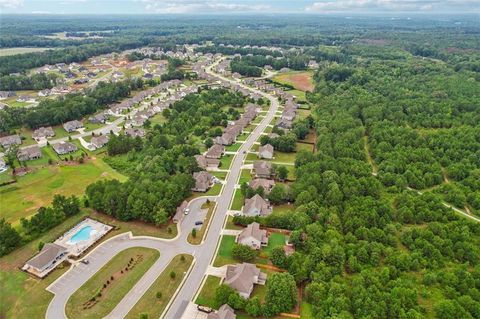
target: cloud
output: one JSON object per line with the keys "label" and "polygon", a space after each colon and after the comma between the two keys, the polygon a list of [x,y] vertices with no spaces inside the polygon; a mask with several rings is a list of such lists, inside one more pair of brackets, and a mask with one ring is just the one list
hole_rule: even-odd
{"label": "cloud", "polygon": [[305,11],[310,12],[322,12],[326,13],[333,12],[348,12],[346,11],[361,12],[373,11],[382,12],[390,11],[399,12],[422,12],[438,10],[442,10],[468,8],[475,10],[476,6],[478,10],[479,0],[337,0],[321,0],[305,7]]}
{"label": "cloud", "polygon": [[162,13],[173,13],[177,14],[194,13],[205,13],[228,12],[255,12],[270,9],[270,5],[250,5],[239,3],[231,3],[212,1],[178,0],[174,2],[171,0],[136,0],[146,4],[145,8],[147,12]]}
{"label": "cloud", "polygon": [[52,14],[52,12],[48,11],[43,11],[39,10],[37,11],[33,11],[30,13],[35,14]]}
{"label": "cloud", "polygon": [[22,0],[0,0],[0,8],[4,8],[13,9],[23,6],[24,1]]}

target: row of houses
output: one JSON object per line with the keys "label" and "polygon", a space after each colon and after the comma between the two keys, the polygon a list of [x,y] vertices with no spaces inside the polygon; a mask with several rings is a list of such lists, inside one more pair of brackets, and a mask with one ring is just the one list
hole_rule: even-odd
{"label": "row of houses", "polygon": [[257,106],[253,104],[249,103],[246,107],[244,113],[239,120],[233,122],[233,124],[226,127],[222,135],[215,138],[215,143],[222,145],[230,145],[234,143],[236,139],[243,131],[256,117],[258,113]]}
{"label": "row of houses", "polygon": [[298,105],[292,99],[288,99],[290,100],[287,100],[284,106],[281,116],[276,123],[276,126],[282,129],[287,130],[291,129],[292,125],[297,113]]}

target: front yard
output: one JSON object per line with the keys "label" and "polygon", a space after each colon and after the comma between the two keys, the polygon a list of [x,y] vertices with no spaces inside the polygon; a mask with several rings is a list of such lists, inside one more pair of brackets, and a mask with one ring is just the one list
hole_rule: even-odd
{"label": "front yard", "polygon": [[196,304],[201,305],[207,306],[213,308],[215,308],[215,293],[216,289],[220,284],[221,278],[213,276],[208,276],[202,289],[195,302]]}

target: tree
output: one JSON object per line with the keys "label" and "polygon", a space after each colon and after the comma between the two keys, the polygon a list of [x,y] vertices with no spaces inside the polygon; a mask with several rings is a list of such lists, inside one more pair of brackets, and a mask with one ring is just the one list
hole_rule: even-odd
{"label": "tree", "polygon": [[0,221],[0,256],[4,256],[12,251],[22,243],[22,239],[16,230],[12,227],[10,223],[6,222],[3,217]]}
{"label": "tree", "polygon": [[212,147],[214,143],[212,138],[208,137],[205,141],[204,143],[206,148],[208,149],[208,148]]}
{"label": "tree", "polygon": [[246,304],[245,307],[245,311],[251,316],[256,317],[260,316],[262,310],[260,301],[258,297],[256,296],[254,297],[249,299]]}
{"label": "tree", "polygon": [[169,275],[172,280],[176,278],[176,274],[175,271],[171,271]]}
{"label": "tree", "polygon": [[283,247],[275,247],[274,249],[273,247],[271,254],[270,253],[270,258],[273,264],[277,267],[285,269],[288,269],[288,258],[285,254]]}
{"label": "tree", "polygon": [[286,166],[281,165],[276,168],[276,174],[277,176],[280,181],[285,181],[287,179],[288,175],[288,168],[287,170]]}
{"label": "tree", "polygon": [[281,312],[288,312],[296,305],[297,301],[297,289],[295,281],[293,276],[288,273],[273,273],[269,278],[267,282],[267,291],[265,301],[265,306],[267,314],[271,316],[275,315]]}
{"label": "tree", "polygon": [[271,203],[276,204],[280,204],[285,201],[286,201],[287,194],[285,186],[280,184],[276,184],[271,190],[267,197]]}
{"label": "tree", "polygon": [[197,234],[197,232],[196,228],[193,228],[191,232],[192,237],[195,238],[196,238]]}
{"label": "tree", "polygon": [[232,256],[236,259],[242,262],[250,262],[254,260],[257,254],[257,252],[253,249],[246,245],[239,244],[235,244],[233,248],[232,249]]}
{"label": "tree", "polygon": [[234,289],[224,284],[223,284],[216,288],[214,300],[215,300],[215,304],[218,308],[219,307],[224,304],[227,304],[229,299],[230,295],[237,293]]}
{"label": "tree", "polygon": [[156,298],[158,299],[161,299],[162,297],[162,292],[158,291],[156,294]]}
{"label": "tree", "polygon": [[45,244],[43,241],[40,241],[38,244],[38,251],[41,251],[43,248]]}

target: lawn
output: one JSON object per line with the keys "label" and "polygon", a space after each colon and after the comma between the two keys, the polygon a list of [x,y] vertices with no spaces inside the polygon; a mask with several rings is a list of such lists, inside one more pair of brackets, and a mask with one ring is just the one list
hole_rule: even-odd
{"label": "lawn", "polygon": [[305,150],[311,152],[313,152],[313,144],[303,143],[297,142],[296,146],[296,150],[297,152],[301,150]]}
{"label": "lawn", "polygon": [[268,243],[267,247],[262,248],[262,252],[267,253],[265,254],[270,255],[271,252],[274,248],[279,247],[283,247],[285,244],[286,238],[284,234],[280,233],[271,233],[268,239]]}
{"label": "lawn", "polygon": [[284,204],[280,205],[275,205],[273,208],[272,214],[281,213],[293,212],[295,208],[293,207],[295,206],[287,204]]}
{"label": "lawn", "polygon": [[152,127],[157,124],[163,124],[167,121],[166,120],[162,113],[159,113],[157,114],[148,120],[151,122]]}
{"label": "lawn", "polygon": [[287,152],[274,151],[274,157],[272,161],[272,162],[277,163],[285,163],[294,164],[296,156],[296,154],[295,152],[285,153]]}
{"label": "lawn", "polygon": [[273,77],[273,81],[277,82],[281,84],[285,84],[290,85],[297,89],[301,91],[313,91],[314,87],[313,76],[313,71],[303,71],[299,72],[297,71],[293,71],[279,74]]}
{"label": "lawn", "polygon": [[0,49],[0,57],[4,56],[8,56],[20,54],[35,52],[40,52],[53,49],[54,48],[40,47],[17,47],[13,48],[4,48]]}
{"label": "lawn", "polygon": [[304,119],[308,117],[311,113],[311,110],[307,109],[297,109],[297,119]]}
{"label": "lawn", "polygon": [[239,182],[239,184],[242,185],[244,183],[248,183],[251,179],[251,170],[249,169],[243,169],[242,168],[240,177]]}
{"label": "lawn", "polygon": [[225,226],[225,229],[242,230],[244,227],[236,225],[233,222],[233,216],[228,216],[227,218],[227,222]]}
{"label": "lawn", "polygon": [[236,139],[238,141],[245,141],[248,137],[250,133],[243,133],[239,135]]}
{"label": "lawn", "polygon": [[245,159],[245,161],[254,161],[258,160],[258,158],[257,154],[249,153],[248,153]]}
{"label": "lawn", "polygon": [[207,306],[213,308],[215,308],[215,293],[216,289],[220,284],[220,280],[222,280],[218,277],[212,276],[208,276],[202,289],[195,302],[196,304],[201,305]]}
{"label": "lawn", "polygon": [[227,172],[219,171],[211,171],[210,173],[214,176],[218,178],[218,179],[225,180],[226,176],[227,176]]}
{"label": "lawn", "polygon": [[[193,261],[193,256],[186,254],[185,254],[175,256],[165,269],[155,281],[152,285],[131,310],[126,317],[128,319],[135,319],[139,318],[141,314],[147,314],[149,318],[159,318],[182,281],[188,269]],[[176,274],[175,278],[171,279],[170,274],[173,270]],[[157,299],[157,293],[161,292],[161,297]],[[182,262],[182,255],[184,259]]]}
{"label": "lawn", "polygon": [[220,160],[220,164],[219,168],[224,169],[229,169],[234,156],[235,155],[226,154],[222,156]]}
{"label": "lawn", "polygon": [[195,245],[199,245],[202,241],[204,237],[215,208],[215,202],[208,202],[210,203],[205,203],[202,205],[202,209],[208,208],[208,211],[206,216],[200,229],[196,231],[196,235],[194,238],[191,233],[189,234],[187,239],[189,243]]}
{"label": "lawn", "polygon": [[[157,250],[141,247],[135,247],[124,250],[111,259],[108,263],[72,295],[68,301],[66,307],[66,313],[69,318],[99,318],[109,314],[135,284],[154,263],[159,258],[160,254]],[[133,263],[129,266],[129,262],[133,259]],[[106,281],[110,281],[105,288]],[[112,275],[115,280],[110,280]],[[126,272],[127,266],[129,270]]]}
{"label": "lawn", "polygon": [[116,178],[123,181],[127,178],[114,170],[106,164],[101,159],[97,158],[78,165],[54,165],[39,169],[24,176],[18,178],[16,183],[0,187],[0,195],[2,198],[2,205],[0,205],[0,215],[5,218],[8,222],[15,223],[19,221],[21,217],[26,217],[34,214],[39,207],[49,205],[52,199],[55,194],[69,195],[74,194],[79,195],[83,194],[87,185],[101,179],[112,178]]}
{"label": "lawn", "polygon": [[225,150],[230,152],[234,152],[238,151],[238,150],[242,145],[242,143],[237,143],[230,145],[225,148]]}
{"label": "lawn", "polygon": [[214,196],[219,195],[222,188],[222,184],[220,183],[215,183],[208,191],[204,193],[200,192],[193,192],[191,196],[186,200],[189,201],[195,198],[205,196]]}
{"label": "lawn", "polygon": [[242,194],[240,189],[236,189],[235,192],[234,196],[230,209],[233,210],[240,210],[242,207],[244,203],[244,198]]}
{"label": "lawn", "polygon": [[234,246],[235,242],[235,236],[227,235],[222,236],[222,237],[219,249],[213,265],[216,267],[218,267],[229,264],[236,263],[236,262],[233,258],[232,254],[232,250]]}

